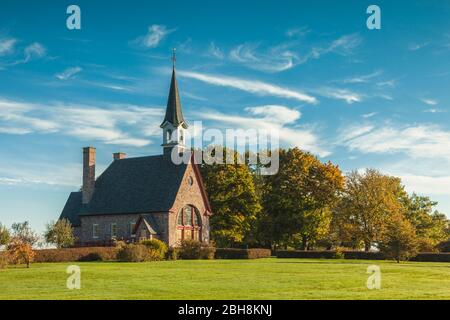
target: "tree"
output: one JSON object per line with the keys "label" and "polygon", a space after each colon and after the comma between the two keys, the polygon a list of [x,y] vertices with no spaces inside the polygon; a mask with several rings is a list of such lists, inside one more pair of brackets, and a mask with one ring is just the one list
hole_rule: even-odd
{"label": "tree", "polygon": [[44,235],[46,242],[51,244],[55,244],[59,248],[69,247],[73,245],[75,240],[71,223],[66,219],[62,219],[55,222],[51,222],[47,224],[46,231]]}
{"label": "tree", "polygon": [[261,210],[260,200],[257,195],[252,175],[249,169],[245,164],[237,161],[240,156],[237,152],[230,150],[223,149],[224,154],[231,154],[235,161],[235,164],[210,164],[204,163],[201,167],[202,176],[209,198],[213,213],[210,220],[211,230],[211,236],[218,246],[241,246],[247,244],[250,240],[253,228],[258,215]]}
{"label": "tree", "polygon": [[416,230],[417,235],[419,239],[419,251],[435,251],[440,243],[448,239],[447,229],[449,225],[449,221],[445,215],[437,211],[433,211],[433,209],[437,204],[437,202],[431,201],[429,197],[418,196],[414,192],[411,196],[407,196],[402,198],[403,203],[405,207],[405,217],[409,220]]}
{"label": "tree", "polygon": [[3,245],[7,245],[10,239],[10,233],[8,229],[0,223],[0,246]]}
{"label": "tree", "polygon": [[37,243],[38,239],[39,241],[39,236],[30,228],[29,223],[30,222],[26,221],[22,223],[13,223],[12,228],[12,238],[28,244],[32,246]]}
{"label": "tree", "polygon": [[[360,241],[364,243],[365,251],[369,251],[371,247],[376,241],[380,240],[390,216],[394,214],[399,214],[404,210],[399,198],[405,192],[399,178],[384,175],[374,169],[368,169],[363,173],[353,171],[346,176],[345,190],[337,212],[337,220],[351,229],[352,241],[357,243]],[[341,239],[347,241],[351,239]]]}
{"label": "tree", "polygon": [[386,258],[392,258],[399,262],[402,260],[406,260],[418,254],[418,239],[413,225],[401,214],[396,214],[390,218],[388,222],[381,240],[378,245],[381,252],[385,254]]}
{"label": "tree", "polygon": [[319,239],[328,233],[332,214],[332,210],[337,202],[344,183],[344,179],[339,168],[331,163],[322,163],[314,156],[297,148],[287,150],[279,149],[279,172],[275,175],[267,176],[263,200],[264,209],[270,222],[272,241],[276,244],[286,246],[290,245],[299,246],[304,250],[309,248]]}
{"label": "tree", "polygon": [[7,252],[11,262],[16,264],[20,264],[25,263],[28,269],[35,256],[35,253],[32,248],[32,246],[28,243],[23,241],[18,238],[13,238],[11,242],[7,245]]}

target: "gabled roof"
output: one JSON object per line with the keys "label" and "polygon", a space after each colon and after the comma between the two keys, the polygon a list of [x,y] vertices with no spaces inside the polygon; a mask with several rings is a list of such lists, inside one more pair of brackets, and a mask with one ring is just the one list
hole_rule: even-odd
{"label": "gabled roof", "polygon": [[72,225],[73,226],[80,226],[81,222],[79,217],[78,215],[81,210],[82,206],[82,193],[80,192],[71,192],[68,199],[61,214],[59,219],[67,219]]}
{"label": "gabled roof", "polygon": [[134,234],[136,234],[138,229],[142,223],[145,225],[150,234],[155,235],[159,234],[159,226],[156,219],[155,218],[152,214],[149,214],[145,215],[141,215],[139,218],[133,231]]}
{"label": "gabled roof", "polygon": [[187,166],[186,164],[176,165],[162,155],[150,156],[117,160],[112,163],[97,180],[95,184],[95,190],[92,199],[89,204],[81,214],[89,215],[98,214],[139,213],[162,212],[169,211],[174,202]]}
{"label": "gabled roof", "polygon": [[167,123],[171,123],[175,127],[181,125],[186,129],[188,126],[183,116],[178,88],[176,77],[176,72],[174,67],[172,74],[170,89],[168,99],[165,117],[160,127],[163,127]]}

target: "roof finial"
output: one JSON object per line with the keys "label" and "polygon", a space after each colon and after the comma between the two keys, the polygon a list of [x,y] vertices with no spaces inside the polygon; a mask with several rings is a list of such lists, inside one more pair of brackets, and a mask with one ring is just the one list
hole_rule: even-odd
{"label": "roof finial", "polygon": [[173,51],[172,59],[173,65],[173,69],[175,69],[176,61],[176,48],[173,48],[172,52]]}

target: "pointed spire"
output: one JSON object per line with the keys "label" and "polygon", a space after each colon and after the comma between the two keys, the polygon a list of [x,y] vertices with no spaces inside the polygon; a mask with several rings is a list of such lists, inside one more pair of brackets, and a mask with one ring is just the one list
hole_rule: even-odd
{"label": "pointed spire", "polygon": [[185,121],[182,113],[181,104],[176,77],[175,65],[176,61],[176,50],[174,47],[172,56],[173,68],[171,82],[166,111],[165,117],[160,127],[163,127],[166,122],[171,123],[175,127],[182,125],[185,129],[188,127]]}

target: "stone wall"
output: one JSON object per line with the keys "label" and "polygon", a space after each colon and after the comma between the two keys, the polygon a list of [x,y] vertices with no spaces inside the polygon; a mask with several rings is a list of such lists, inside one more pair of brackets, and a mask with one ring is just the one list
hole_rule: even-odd
{"label": "stone wall", "polygon": [[[200,212],[202,223],[202,229],[201,240],[205,242],[209,242],[209,233],[210,229],[209,222],[209,217],[206,213],[206,207],[202,196],[199,182],[196,177],[193,167],[193,165],[189,164],[184,175],[175,201],[169,214],[169,238],[168,240],[169,246],[173,246],[177,245],[177,218],[183,207],[187,205],[191,205],[197,208]],[[190,176],[194,180],[192,185],[189,184]]]}
{"label": "stone wall", "polygon": [[[136,223],[140,215],[140,214],[121,214],[117,215],[105,215],[83,216],[81,218],[81,226],[80,239],[81,243],[100,241],[107,241],[111,240],[111,223],[117,223],[117,235],[116,239],[120,240],[123,239],[131,239],[131,231],[130,229],[131,223]],[[160,232],[159,237],[164,241],[168,242],[167,227],[167,213],[153,213],[158,223],[158,232]],[[98,223],[98,238],[93,238],[93,225]]]}

